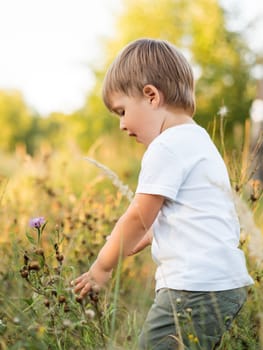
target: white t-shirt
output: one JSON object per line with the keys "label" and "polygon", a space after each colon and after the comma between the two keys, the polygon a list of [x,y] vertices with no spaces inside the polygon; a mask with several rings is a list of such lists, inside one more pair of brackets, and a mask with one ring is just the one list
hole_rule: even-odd
{"label": "white t-shirt", "polygon": [[238,248],[240,228],[231,193],[231,187],[225,164],[205,129],[195,124],[183,124],[174,127],[168,128],[152,141],[143,157],[136,193],[153,194],[165,196],[164,203],[153,225],[154,235],[152,246],[152,253],[153,259],[158,265],[156,273],[156,289],[165,288],[193,291],[215,291],[231,289],[253,284],[252,280],[247,271],[244,253]]}

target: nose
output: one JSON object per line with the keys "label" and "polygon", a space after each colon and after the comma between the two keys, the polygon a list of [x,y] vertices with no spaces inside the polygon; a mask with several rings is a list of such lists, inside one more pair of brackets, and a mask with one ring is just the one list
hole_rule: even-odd
{"label": "nose", "polygon": [[127,129],[124,123],[123,118],[120,118],[120,130],[124,131],[127,130]]}

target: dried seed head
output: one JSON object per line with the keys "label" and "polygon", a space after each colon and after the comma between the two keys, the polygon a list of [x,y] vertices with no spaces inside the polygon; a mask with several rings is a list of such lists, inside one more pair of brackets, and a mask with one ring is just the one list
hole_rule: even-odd
{"label": "dried seed head", "polygon": [[63,309],[65,313],[70,311],[70,308],[68,304],[66,302],[64,305],[64,309]]}
{"label": "dried seed head", "polygon": [[62,304],[66,302],[66,297],[64,295],[60,295],[58,298],[59,303]]}
{"label": "dried seed head", "polygon": [[60,274],[60,267],[54,267],[54,273],[58,275]]}
{"label": "dried seed head", "polygon": [[23,278],[27,278],[29,274],[28,270],[24,269],[22,269],[21,271],[20,269],[20,273],[22,277]]}
{"label": "dried seed head", "polygon": [[27,265],[28,264],[29,258],[27,254],[27,251],[25,251],[24,256],[24,265]]}
{"label": "dried seed head", "polygon": [[19,324],[20,323],[20,319],[18,317],[14,317],[13,320],[13,321],[15,324]]}
{"label": "dried seed head", "polygon": [[90,290],[88,294],[89,297],[91,301],[94,301],[92,302],[97,303],[99,299],[98,296],[99,295],[92,290]]}
{"label": "dried seed head", "polygon": [[86,309],[88,310],[85,310],[85,314],[87,317],[87,318],[91,320],[94,319],[95,315],[95,314],[94,310],[90,309]]}
{"label": "dried seed head", "polygon": [[38,261],[34,261],[30,262],[28,268],[30,269],[28,270],[32,270],[39,271],[40,270],[40,266]]}
{"label": "dried seed head", "polygon": [[95,316],[95,311],[90,309],[86,310],[85,311],[85,315],[86,315],[88,319],[93,320]]}
{"label": "dried seed head", "polygon": [[63,326],[66,327],[71,327],[72,325],[72,324],[71,320],[67,319],[66,318],[63,322]]}
{"label": "dried seed head", "polygon": [[57,261],[62,262],[64,260],[64,256],[61,254],[56,254],[56,257]]}
{"label": "dried seed head", "polygon": [[96,293],[94,294],[99,294],[100,290],[99,286],[96,284],[92,286],[92,292]]}
{"label": "dried seed head", "polygon": [[47,299],[44,300],[44,304],[48,309],[50,305],[50,301]]}
{"label": "dried seed head", "polygon": [[35,254],[39,255],[44,256],[44,250],[41,248],[39,248],[35,250]]}
{"label": "dried seed head", "polygon": [[79,296],[76,296],[75,300],[77,300],[75,301],[81,304],[83,303],[83,297]]}
{"label": "dried seed head", "polygon": [[258,199],[258,198],[253,192],[250,196],[250,200],[253,202],[257,201]]}
{"label": "dried seed head", "polygon": [[51,295],[56,297],[57,295],[57,291],[56,290],[52,290],[51,293]]}

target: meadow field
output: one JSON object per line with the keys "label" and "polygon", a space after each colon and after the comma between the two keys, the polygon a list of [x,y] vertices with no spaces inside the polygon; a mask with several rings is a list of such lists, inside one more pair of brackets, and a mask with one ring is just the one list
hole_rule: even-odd
{"label": "meadow field", "polygon": [[[84,300],[80,300],[71,292],[70,281],[88,269],[113,226],[128,205],[131,193],[136,187],[136,179],[140,166],[140,161],[143,151],[141,147],[127,142],[120,145],[120,141],[109,137],[103,137],[92,146],[87,154],[83,154],[73,143],[63,150],[54,150],[47,144],[43,144],[34,156],[28,155],[22,145],[18,145],[13,155],[0,154],[0,308],[0,350],[68,350],[137,349],[137,338],[145,316],[154,296],[154,276],[155,266],[151,259],[149,248],[137,255],[120,262],[107,288],[99,292],[95,290]],[[242,230],[240,245],[245,252],[250,273],[255,280],[255,284],[249,288],[247,302],[222,343],[221,350],[263,350],[263,317],[262,222],[262,186],[260,182],[252,179],[253,171],[250,173],[248,152],[244,148],[245,143],[241,142],[242,146],[235,153],[224,145],[220,148],[227,163],[230,173]],[[44,217],[41,227],[30,227],[29,223],[30,219]],[[90,162],[84,159],[85,155],[108,167],[111,171]],[[191,349],[200,349],[192,333],[188,337],[193,340]],[[118,174],[119,180],[111,172]]]}

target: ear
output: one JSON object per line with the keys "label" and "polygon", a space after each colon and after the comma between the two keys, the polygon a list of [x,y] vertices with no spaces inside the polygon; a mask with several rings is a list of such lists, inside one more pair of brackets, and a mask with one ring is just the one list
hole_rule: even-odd
{"label": "ear", "polygon": [[144,86],[143,90],[143,94],[146,99],[148,99],[149,103],[156,107],[162,104],[163,102],[163,95],[154,85],[148,84]]}

